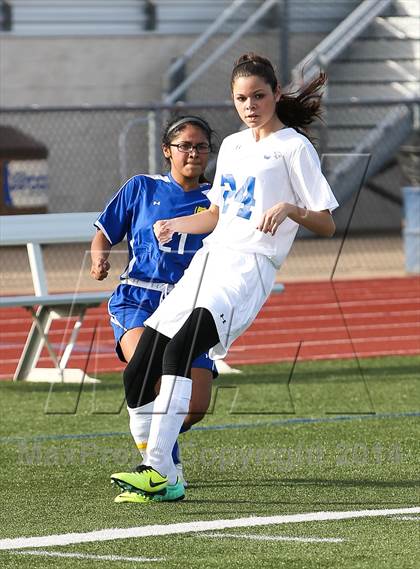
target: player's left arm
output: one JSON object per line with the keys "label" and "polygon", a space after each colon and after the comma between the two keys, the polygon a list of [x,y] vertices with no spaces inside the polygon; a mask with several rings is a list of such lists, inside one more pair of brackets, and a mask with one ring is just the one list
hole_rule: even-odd
{"label": "player's left arm", "polygon": [[[288,217],[293,221],[320,236],[331,237],[335,232],[335,225],[330,211],[338,206],[330,187],[321,169],[320,161],[315,149],[309,141],[299,143],[286,162],[289,172],[291,186],[293,193],[297,199],[292,202],[279,202],[266,211],[263,215],[258,228],[265,233],[275,234],[280,224]],[[295,203],[303,203],[307,207],[300,207]]]}
{"label": "player's left arm", "polygon": [[330,237],[334,235],[336,227],[330,211],[329,210],[315,211],[303,208],[296,205],[284,202],[280,202],[269,209],[263,214],[257,229],[265,233],[275,234],[279,226],[287,217],[313,232],[321,236]]}

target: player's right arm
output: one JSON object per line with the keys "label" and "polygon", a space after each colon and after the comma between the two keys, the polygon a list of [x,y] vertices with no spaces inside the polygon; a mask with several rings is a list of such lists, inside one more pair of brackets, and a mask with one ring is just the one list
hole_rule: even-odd
{"label": "player's right arm", "polygon": [[170,241],[174,233],[179,233],[200,234],[209,233],[214,230],[219,218],[219,207],[214,204],[212,204],[209,209],[200,212],[196,214],[165,220],[158,220],[153,226],[155,235],[159,242],[164,244]]}
{"label": "player's right arm", "polygon": [[128,230],[132,222],[132,205],[141,188],[143,180],[141,176],[135,176],[126,182],[114,196],[110,200],[94,224],[97,230],[91,244],[91,261],[92,261],[90,273],[92,277],[97,280],[103,280],[107,277],[110,266],[108,259],[112,247],[122,241]]}
{"label": "player's right arm", "polygon": [[101,230],[98,230],[91,242],[91,266],[90,275],[95,279],[100,281],[105,279],[107,277],[110,266],[108,259],[111,249],[111,244]]}

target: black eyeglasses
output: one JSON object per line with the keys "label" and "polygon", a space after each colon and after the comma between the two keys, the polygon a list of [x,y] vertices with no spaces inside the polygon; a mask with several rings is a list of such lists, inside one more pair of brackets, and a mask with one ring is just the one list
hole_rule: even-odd
{"label": "black eyeglasses", "polygon": [[176,144],[171,144],[168,146],[176,147],[180,152],[185,153],[190,153],[194,150],[196,150],[198,154],[208,154],[211,150],[211,146],[207,143],[199,143],[195,145],[191,143],[187,142],[183,142]]}

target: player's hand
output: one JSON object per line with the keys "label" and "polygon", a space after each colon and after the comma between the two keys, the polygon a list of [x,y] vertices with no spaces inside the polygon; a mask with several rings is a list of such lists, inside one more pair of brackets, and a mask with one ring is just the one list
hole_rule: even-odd
{"label": "player's hand", "polygon": [[105,279],[108,275],[110,268],[110,264],[108,260],[100,258],[92,262],[90,274],[93,278],[100,281]]}
{"label": "player's hand", "polygon": [[175,232],[172,226],[171,220],[158,220],[153,226],[154,233],[159,243],[163,244],[167,243],[171,240],[174,233]]}
{"label": "player's hand", "polygon": [[288,217],[289,209],[289,204],[282,202],[280,202],[263,213],[260,222],[256,228],[264,233],[269,233],[274,236],[280,224]]}

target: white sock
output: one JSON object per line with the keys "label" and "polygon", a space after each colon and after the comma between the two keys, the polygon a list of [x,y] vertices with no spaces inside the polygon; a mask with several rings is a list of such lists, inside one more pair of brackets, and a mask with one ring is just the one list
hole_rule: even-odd
{"label": "white sock", "polygon": [[149,436],[150,429],[154,404],[154,400],[152,402],[136,408],[127,408],[129,415],[129,423],[131,434],[140,453],[143,457],[145,453]]}
{"label": "white sock", "polygon": [[186,414],[188,413],[192,387],[192,380],[181,376],[163,375],[161,379],[160,393],[155,400],[150,431],[144,463],[151,466],[163,475],[167,475],[169,484],[175,484],[177,477],[177,472],[171,456],[172,449],[178,436]]}

